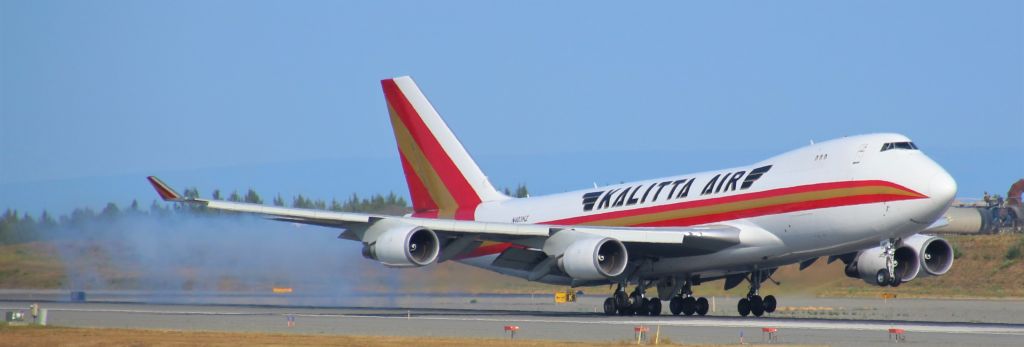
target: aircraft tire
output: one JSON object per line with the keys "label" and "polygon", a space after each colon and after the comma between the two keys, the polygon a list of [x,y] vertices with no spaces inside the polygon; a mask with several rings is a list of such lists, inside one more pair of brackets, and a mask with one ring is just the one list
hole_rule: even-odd
{"label": "aircraft tire", "polygon": [[749,300],[746,298],[741,298],[738,303],[737,306],[738,311],[741,316],[746,317],[751,313]]}
{"label": "aircraft tire", "polygon": [[765,296],[763,301],[764,311],[768,313],[771,313],[775,311],[777,307],[777,302],[776,298],[772,295],[767,295],[769,296]]}
{"label": "aircraft tire", "polygon": [[695,313],[697,309],[696,302],[695,298],[691,296],[692,297],[687,297],[682,299],[682,303],[681,307],[682,309],[682,313],[687,316],[691,316]]}
{"label": "aircraft tire", "polygon": [[670,301],[669,306],[670,310],[673,315],[680,315],[681,312],[682,314],[682,298],[678,296],[674,296]]}
{"label": "aircraft tire", "polygon": [[705,316],[707,313],[709,309],[709,305],[708,301],[705,297],[701,297],[696,300],[696,313],[700,316]]}
{"label": "aircraft tire", "polygon": [[751,313],[756,317],[760,317],[765,313],[762,296],[757,295],[752,295],[749,300]]}
{"label": "aircraft tire", "polygon": [[639,311],[643,309],[644,305],[644,299],[639,293],[635,293],[629,296],[630,308],[634,311]]}
{"label": "aircraft tire", "polygon": [[660,316],[662,311],[662,304],[660,299],[654,298],[655,299],[650,299],[647,305],[647,309],[648,315],[653,316]]}
{"label": "aircraft tire", "polygon": [[627,295],[623,292],[616,292],[613,297],[615,300],[616,308],[619,309],[627,308],[630,306],[629,303],[629,299]]}
{"label": "aircraft tire", "polygon": [[643,316],[644,316],[648,315],[649,311],[648,310],[650,306],[650,300],[646,298],[643,298],[639,300],[640,306],[639,308],[635,310],[636,315]]}
{"label": "aircraft tire", "polygon": [[900,277],[899,276],[895,276],[889,280],[889,286],[894,287],[892,288],[899,287],[902,283],[902,281]]}
{"label": "aircraft tire", "polygon": [[605,315],[611,316],[616,314],[617,312],[616,305],[616,301],[614,298],[610,297],[604,301],[603,308]]}
{"label": "aircraft tire", "polygon": [[890,282],[890,278],[886,269],[880,269],[876,274],[876,284],[879,286],[885,286],[889,284]]}

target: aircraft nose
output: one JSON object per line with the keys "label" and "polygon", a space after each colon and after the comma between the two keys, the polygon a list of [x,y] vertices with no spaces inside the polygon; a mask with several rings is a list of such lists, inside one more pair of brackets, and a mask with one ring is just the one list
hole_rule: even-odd
{"label": "aircraft nose", "polygon": [[947,206],[952,202],[957,192],[957,184],[951,175],[943,169],[939,168],[939,171],[933,174],[929,181],[929,188],[930,197],[935,200],[935,201]]}

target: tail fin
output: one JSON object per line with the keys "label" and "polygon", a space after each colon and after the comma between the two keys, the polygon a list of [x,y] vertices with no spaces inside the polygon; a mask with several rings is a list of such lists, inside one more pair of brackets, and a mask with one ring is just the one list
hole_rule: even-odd
{"label": "tail fin", "polygon": [[472,220],[475,216],[475,209],[481,202],[509,199],[494,188],[411,78],[404,76],[381,81],[388,107],[415,213],[420,216]]}

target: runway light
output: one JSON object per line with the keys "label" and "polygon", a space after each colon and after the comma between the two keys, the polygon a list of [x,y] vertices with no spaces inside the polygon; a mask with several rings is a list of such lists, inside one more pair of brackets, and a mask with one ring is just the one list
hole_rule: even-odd
{"label": "runway light", "polygon": [[637,342],[637,344],[639,344],[644,340],[645,340],[649,331],[649,328],[641,325],[642,326],[635,326],[634,328],[635,338]]}
{"label": "runway light", "polygon": [[895,337],[895,341],[899,342],[903,341],[906,342],[905,331],[904,329],[896,328],[890,328],[889,330],[888,328],[889,336],[889,340],[892,341]]}
{"label": "runway light", "polygon": [[[770,343],[778,342],[778,329],[773,327],[763,327],[762,330],[762,342],[766,341]],[[767,341],[766,339],[767,336]]]}
{"label": "runway light", "polygon": [[284,294],[291,293],[293,292],[293,288],[289,287],[274,287],[272,290],[273,293],[278,294]]}
{"label": "runway light", "polygon": [[510,339],[514,339],[515,334],[520,328],[519,326],[513,325],[507,325],[505,326],[504,327],[504,331],[508,333],[509,333]]}

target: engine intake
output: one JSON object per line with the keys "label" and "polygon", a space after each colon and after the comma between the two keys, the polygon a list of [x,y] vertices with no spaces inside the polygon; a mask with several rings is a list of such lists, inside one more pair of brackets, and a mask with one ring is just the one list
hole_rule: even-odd
{"label": "engine intake", "polygon": [[628,256],[625,246],[618,240],[611,238],[604,238],[596,236],[581,237],[574,241],[566,248],[564,253],[558,262],[559,268],[573,279],[584,280],[598,280],[617,276],[623,273],[628,261]]}
{"label": "engine intake", "polygon": [[397,224],[388,227],[369,243],[365,243],[362,252],[363,256],[370,259],[377,260],[387,266],[396,267],[415,267],[428,265],[436,261],[440,249],[439,240],[436,234],[431,230],[416,226],[404,224]]}
{"label": "engine intake", "polygon": [[952,266],[954,259],[954,253],[951,245],[943,238],[931,235],[926,235],[916,234],[903,241],[904,245],[913,249],[915,253],[919,254],[920,266],[924,271],[923,276],[941,276],[948,272]]}

